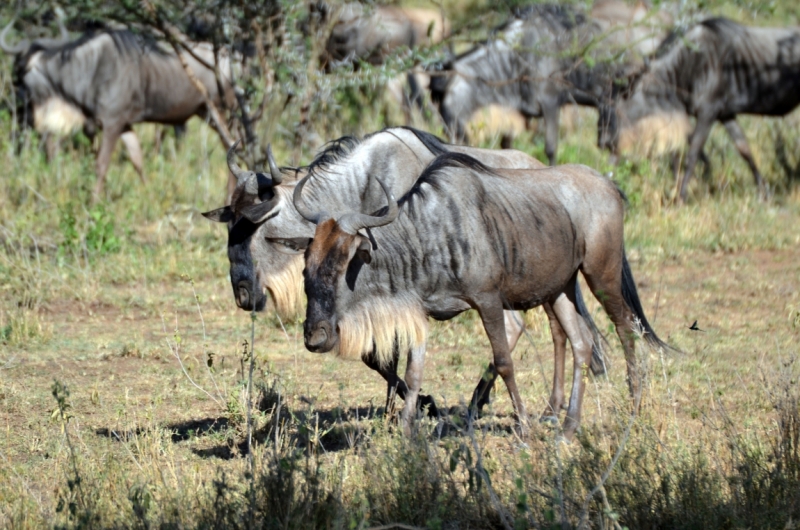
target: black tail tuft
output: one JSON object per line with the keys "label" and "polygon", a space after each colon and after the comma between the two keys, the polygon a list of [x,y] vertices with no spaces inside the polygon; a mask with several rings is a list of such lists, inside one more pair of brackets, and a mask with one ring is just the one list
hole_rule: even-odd
{"label": "black tail tuft", "polygon": [[678,351],[659,338],[648,321],[644,313],[630,266],[623,250],[622,287],[622,293],[624,300],[639,321],[644,331],[644,338],[651,346],[667,350]]}
{"label": "black tail tuft", "polygon": [[598,376],[606,373],[608,367],[610,366],[605,356],[605,350],[602,343],[608,344],[605,338],[600,332],[591,316],[589,311],[585,304],[580,287],[579,282],[575,281],[575,292],[576,308],[579,315],[583,318],[590,330],[593,336],[592,355],[590,366],[593,375]]}

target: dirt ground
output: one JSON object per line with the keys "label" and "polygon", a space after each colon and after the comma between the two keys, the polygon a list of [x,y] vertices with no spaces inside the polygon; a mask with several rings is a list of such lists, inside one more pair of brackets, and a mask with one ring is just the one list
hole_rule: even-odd
{"label": "dirt ground", "polygon": [[[189,282],[109,286],[95,303],[85,304],[66,299],[49,302],[42,314],[50,339],[42,345],[0,351],[0,420],[4,475],[18,477],[36,497],[48,497],[56,480],[53,459],[63,458],[64,446],[53,412],[57,405],[50,390],[55,379],[67,384],[77,443],[102,460],[115,459],[123,466],[139,465],[121,441],[146,429],[162,429],[173,443],[171,450],[175,462],[198,469],[215,469],[236,453],[229,424],[232,390],[244,377],[243,343],[250,340],[250,315],[235,308],[225,274],[193,284]],[[756,251],[726,254],[695,252],[672,258],[631,256],[646,314],[661,337],[683,351],[650,358],[650,402],[668,399],[672,418],[665,418],[664,435],[690,436],[695,427],[708,420],[708,410],[723,406],[734,413],[740,428],[769,429],[770,406],[762,386],[787,358],[797,353],[796,342],[800,333],[800,247],[772,251]],[[309,353],[303,348],[301,325],[285,322],[285,331],[271,312],[260,315],[255,325],[256,381],[278,380],[287,407],[298,413],[318,411],[324,421],[355,417],[383,407],[385,392],[383,381],[359,361]],[[477,318],[469,317],[433,326],[423,391],[433,395],[440,405],[452,406],[466,401],[491,354]],[[548,396],[552,366],[550,341],[544,318],[538,310],[529,319],[529,336],[522,338],[514,354],[518,381],[530,412],[539,414]],[[595,314],[612,347],[610,376],[588,385],[584,422],[594,422],[626,392],[624,366],[618,340],[608,333],[609,325],[594,302]],[[493,411],[500,424],[508,421],[512,406],[500,383],[494,395]],[[213,381],[207,366],[207,351],[212,353]],[[698,331],[688,329],[697,320]]]}

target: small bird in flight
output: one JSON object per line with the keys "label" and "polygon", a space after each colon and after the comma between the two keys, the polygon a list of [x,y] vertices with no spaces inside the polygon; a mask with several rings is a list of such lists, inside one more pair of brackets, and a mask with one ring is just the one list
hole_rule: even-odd
{"label": "small bird in flight", "polygon": [[698,320],[695,320],[693,324],[689,327],[690,330],[695,331],[705,332],[704,330],[700,329],[697,325]]}

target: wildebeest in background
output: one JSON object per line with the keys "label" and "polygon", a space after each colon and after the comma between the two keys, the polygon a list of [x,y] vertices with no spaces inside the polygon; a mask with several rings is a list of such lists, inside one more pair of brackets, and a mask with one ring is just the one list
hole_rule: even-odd
{"label": "wildebeest in background", "polygon": [[[204,117],[207,111],[204,98],[189,78],[179,59],[173,52],[128,31],[103,30],[84,34],[78,40],[50,49],[32,47],[15,61],[15,83],[28,94],[34,111],[34,123],[44,130],[69,131],[82,126],[95,126],[104,130],[96,164],[97,181],[95,189],[95,197],[101,194],[110,159],[117,140],[122,136],[130,152],[133,139],[140,153],[131,159],[141,158],[141,151],[131,129],[132,124],[143,122],[181,125],[194,115]],[[231,65],[230,56],[225,50],[221,50],[219,69],[225,79],[219,87],[214,67],[215,59],[213,47],[206,42],[190,45],[191,51],[182,54],[197,79],[203,84],[212,102],[228,108],[236,103],[229,77]],[[4,49],[8,46],[2,38]]]}
{"label": "wildebeest in background", "polygon": [[[649,344],[665,346],[646,321],[624,250],[623,231],[624,199],[614,184],[588,167],[575,165],[531,170],[490,169],[463,153],[444,153],[434,160],[398,204],[388,187],[384,187],[388,207],[374,216],[358,212],[335,215],[326,209],[324,200],[317,200],[323,208],[313,210],[303,205],[303,180],[293,191],[297,211],[318,226],[306,253],[304,277],[308,303],[303,337],[308,350],[322,352],[337,348],[360,353],[385,337],[399,337],[410,349],[405,379],[408,389],[403,417],[406,432],[416,413],[415,400],[420,389],[429,317],[445,321],[469,309],[478,310],[492,347],[494,374],[504,378],[521,428],[526,429],[527,415],[518,391],[503,318],[504,309],[526,310],[544,304],[551,320],[555,344],[559,335],[569,337],[574,357],[573,385],[563,432],[570,439],[579,424],[585,383],[584,372],[591,358],[592,338],[584,320],[578,316],[575,299],[577,276],[580,271],[614,323],[626,355],[630,392],[638,397],[640,382],[634,348],[634,317],[640,321]],[[557,348],[553,391],[543,418],[557,417],[563,405],[563,369],[565,348]],[[490,383],[485,378],[474,392],[472,403],[479,402]],[[378,314],[387,315],[384,325],[376,330],[367,325]]]}
{"label": "wildebeest in background", "polygon": [[793,28],[762,28],[746,27],[725,18],[713,18],[698,23],[681,35],[676,35],[664,42],[656,58],[643,71],[633,77],[616,106],[608,108],[601,121],[606,123],[601,129],[601,146],[616,151],[619,130],[656,113],[672,112],[683,113],[696,118],[695,127],[688,139],[688,151],[684,172],[676,171],[679,201],[686,201],[688,184],[713,124],[718,121],[723,124],[739,152],[747,163],[761,194],[766,192],[765,183],[757,167],[745,135],[736,120],[738,114],[782,116],[792,111],[800,102],[800,30]]}
{"label": "wildebeest in background", "polygon": [[349,62],[361,60],[377,65],[382,64],[390,53],[403,46],[410,48],[437,43],[449,34],[449,23],[441,11],[419,8],[408,8],[384,5],[374,7],[371,12],[365,13],[363,3],[348,3],[343,6],[326,44],[326,62]]}
{"label": "wildebeest in background", "polygon": [[[48,161],[54,157],[60,137],[70,135],[81,129],[88,138],[92,141],[97,129],[96,125],[81,112],[76,112],[74,108],[68,108],[52,98],[40,105],[29,101],[29,93],[19,81],[19,76],[24,75],[27,63],[33,53],[40,51],[57,49],[69,43],[70,38],[62,18],[57,16],[60,36],[56,38],[23,39],[13,45],[7,43],[8,34],[14,24],[14,20],[10,21],[0,32],[0,49],[15,56],[13,69],[16,88],[17,116],[19,125],[23,128],[31,127],[42,136],[42,141]],[[134,167],[139,175],[143,179],[143,160],[139,139],[132,130],[123,133],[121,137]]]}
{"label": "wildebeest in background", "polygon": [[630,57],[642,55],[634,42],[625,42],[626,38],[641,38],[638,34],[616,31],[614,20],[601,23],[570,7],[544,4],[530,6],[499,28],[489,40],[458,56],[432,75],[431,94],[452,137],[461,142],[465,137],[465,125],[476,109],[493,104],[518,109],[526,118],[543,117],[545,124],[545,153],[551,165],[556,163],[560,106],[571,103],[598,108],[611,94],[616,73]]}
{"label": "wildebeest in background", "polygon": [[[271,156],[271,176],[240,170],[232,160],[233,152],[229,152],[229,165],[238,182],[231,205],[205,214],[210,219],[229,223],[228,251],[231,283],[237,305],[244,310],[262,310],[266,304],[266,292],[270,293],[277,312],[282,318],[292,318],[302,312],[302,284],[303,252],[314,235],[315,227],[297,212],[290,197],[300,175],[314,174],[308,185],[306,201],[314,207],[322,203],[330,212],[375,211],[385,202],[383,192],[369,175],[386,174],[386,183],[399,194],[407,192],[427,163],[448,150],[470,154],[490,165],[512,168],[538,168],[543,166],[539,161],[519,151],[503,151],[469,148],[444,144],[434,136],[411,128],[389,128],[360,139],[344,138],[332,143],[308,168],[279,171]],[[405,397],[405,384],[395,375],[399,352],[392,343],[392,337],[381,336],[376,345],[384,357],[388,348],[394,360],[389,366],[383,366],[370,355],[364,357],[365,362],[387,380],[389,393],[395,388],[401,398]],[[601,340],[587,309],[581,304],[581,313],[597,337],[591,369],[600,374],[605,368],[599,349]],[[520,316],[506,312],[509,349],[513,349],[522,331]],[[376,321],[372,328],[380,327],[383,323]],[[375,315],[379,319],[388,315]]]}
{"label": "wildebeest in background", "polygon": [[[402,47],[412,48],[439,43],[450,34],[450,24],[442,12],[437,10],[380,5],[370,9],[359,3],[347,3],[338,12],[338,18],[332,29],[327,41],[322,63],[327,70],[342,64],[353,64],[357,67],[357,61],[364,61],[374,65],[383,64],[387,57]],[[422,104],[423,95],[430,81],[429,76],[423,71],[419,70],[398,75],[387,83],[386,92],[391,98],[394,105],[403,110],[406,123],[410,123],[412,109]]]}

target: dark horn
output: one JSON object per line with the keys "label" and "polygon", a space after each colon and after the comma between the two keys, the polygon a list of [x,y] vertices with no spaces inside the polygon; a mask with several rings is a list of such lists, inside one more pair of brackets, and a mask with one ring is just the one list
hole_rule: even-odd
{"label": "dark horn", "polygon": [[281,184],[283,177],[275,161],[271,148],[271,144],[268,144],[267,149],[267,153],[268,163],[272,180],[273,186]]}
{"label": "dark horn", "polygon": [[345,215],[340,219],[338,224],[343,231],[351,234],[355,234],[361,229],[378,227],[386,225],[394,221],[397,217],[399,213],[399,207],[393,195],[381,179],[376,179],[381,186],[386,196],[388,203],[388,210],[386,214],[382,216],[374,216],[361,213],[354,213]]}
{"label": "dark horn", "polygon": [[251,173],[250,171],[246,171],[240,168],[240,167],[236,162],[236,157],[235,152],[241,140],[237,140],[231,147],[228,151],[227,156],[227,162],[230,172],[235,176],[237,180],[237,184],[241,184]]}
{"label": "dark horn", "polygon": [[28,42],[25,40],[20,41],[16,46],[10,46],[6,41],[7,34],[13,25],[16,19],[12,19],[6,27],[0,33],[0,48],[5,52],[11,54],[16,54],[21,52],[28,46]]}
{"label": "dark horn", "polygon": [[312,174],[309,173],[297,184],[293,192],[293,202],[296,209],[301,216],[308,221],[316,224],[324,217],[328,216],[322,212],[318,213],[312,212],[304,206],[301,195],[303,187]]}

